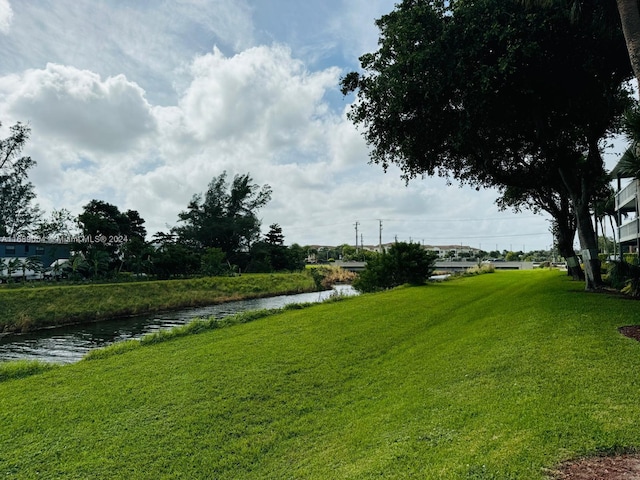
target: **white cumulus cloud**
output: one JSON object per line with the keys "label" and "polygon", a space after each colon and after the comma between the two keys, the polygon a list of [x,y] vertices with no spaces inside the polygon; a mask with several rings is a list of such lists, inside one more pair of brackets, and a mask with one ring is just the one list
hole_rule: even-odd
{"label": "white cumulus cloud", "polygon": [[0,0],[0,32],[5,34],[9,33],[13,17],[13,12],[9,0]]}
{"label": "white cumulus cloud", "polygon": [[6,109],[15,117],[30,123],[35,135],[45,136],[72,143],[77,147],[90,151],[121,152],[132,148],[140,138],[155,130],[155,120],[141,88],[121,75],[104,79],[92,72],[55,64],[47,64],[45,69],[28,71],[0,82],[0,88],[6,92]]}
{"label": "white cumulus cloud", "polygon": [[292,59],[290,51],[286,47],[275,45],[251,48],[231,57],[226,57],[216,47],[212,53],[196,58],[191,67],[193,79],[180,103],[188,127],[199,140],[253,139],[260,142],[266,147],[276,147],[305,140],[301,135],[301,129],[307,128],[309,122],[320,121],[327,109],[321,100],[327,90],[338,84],[339,70],[332,68],[316,72],[308,72],[301,61]]}

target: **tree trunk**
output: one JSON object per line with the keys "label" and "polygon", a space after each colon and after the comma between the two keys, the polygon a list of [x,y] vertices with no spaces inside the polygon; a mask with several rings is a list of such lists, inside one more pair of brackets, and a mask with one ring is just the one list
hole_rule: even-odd
{"label": "tree trunk", "polygon": [[594,228],[591,219],[588,202],[585,202],[580,199],[574,199],[573,205],[576,218],[578,234],[582,251],[583,261],[585,273],[586,290],[592,291],[602,287],[601,267],[601,263],[598,256],[598,247]]}
{"label": "tree trunk", "polygon": [[616,0],[617,6],[621,21],[623,32],[633,71],[640,88],[640,12],[637,0]]}
{"label": "tree trunk", "polygon": [[[572,169],[570,162],[564,164],[571,166],[568,169],[560,167],[558,173],[564,185],[572,206],[582,253],[586,287],[587,291],[602,289],[601,263],[598,254],[598,242],[591,216],[590,207],[598,190],[602,188],[605,175],[604,165],[598,144],[598,139],[588,139],[588,154],[582,157],[583,162],[575,162],[574,165],[581,164],[579,168]],[[577,152],[571,152],[573,156]],[[567,154],[567,159],[571,158]]]}
{"label": "tree trunk", "polygon": [[554,218],[552,231],[560,254],[567,261],[567,274],[575,280],[579,280],[584,281],[585,277],[579,259],[576,255],[573,247],[576,233],[576,223],[575,216],[566,195],[553,196],[553,201],[544,203],[544,207]]}
{"label": "tree trunk", "polygon": [[575,229],[571,226],[561,222],[560,223],[556,217],[555,227],[555,235],[558,249],[561,256],[564,257],[567,263],[567,267],[568,275],[572,277],[575,280],[585,280],[585,276],[580,264],[579,258],[575,254],[573,246],[575,234]]}

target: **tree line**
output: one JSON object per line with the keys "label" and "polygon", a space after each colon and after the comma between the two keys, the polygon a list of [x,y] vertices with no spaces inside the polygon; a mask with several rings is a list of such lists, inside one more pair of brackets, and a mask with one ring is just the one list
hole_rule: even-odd
{"label": "tree line", "polygon": [[[382,261],[375,252],[345,244],[335,247],[285,246],[282,228],[277,224],[270,225],[268,233],[262,237],[258,213],[271,199],[272,191],[270,185],[258,186],[248,174],[236,175],[230,182],[226,172],[212,179],[204,193],[194,195],[184,211],[180,212],[175,226],[148,239],[144,220],[137,210],[121,211],[118,207],[102,200],[90,200],[76,218],[66,209],[55,210],[47,217],[34,202],[35,194],[27,173],[37,162],[20,154],[31,133],[29,127],[19,123],[11,127],[11,135],[0,142],[0,237],[61,240],[70,243],[73,253],[66,264],[56,263],[50,273],[54,276],[65,275],[73,279],[97,279],[110,278],[119,274],[150,275],[163,279],[190,275],[219,275],[250,272],[292,271],[302,269],[308,257],[312,263],[329,263],[337,259],[373,262],[375,272],[380,270]],[[49,265],[40,265],[37,258],[0,260],[0,269],[10,277],[16,272],[26,279],[27,271],[35,272],[46,269]],[[549,260],[549,252],[496,252],[479,252],[473,259],[500,258],[539,261]],[[420,248],[418,244],[410,244],[413,250]]]}
{"label": "tree line", "polygon": [[[261,236],[261,222],[257,214],[271,199],[271,186],[254,184],[250,174],[235,175],[230,182],[225,171],[212,179],[205,193],[194,195],[184,211],[179,213],[176,225],[167,232],[157,233],[148,241],[144,220],[137,210],[121,211],[118,207],[102,200],[90,200],[75,219],[67,209],[55,210],[47,218],[35,202],[34,186],[28,179],[28,171],[37,164],[34,160],[21,154],[30,134],[30,128],[22,123],[18,123],[10,128],[10,136],[0,142],[0,237],[68,240],[71,245],[72,254],[64,268],[64,273],[74,279],[112,277],[124,271],[137,275],[152,275],[162,278],[196,275],[215,275],[245,272],[295,271],[304,268],[307,251],[297,244],[285,247],[282,229],[278,224],[272,224],[266,236]],[[37,262],[32,258],[18,266],[17,259],[3,262],[2,269],[12,271],[38,269]],[[57,264],[55,275],[63,274],[62,267]]]}

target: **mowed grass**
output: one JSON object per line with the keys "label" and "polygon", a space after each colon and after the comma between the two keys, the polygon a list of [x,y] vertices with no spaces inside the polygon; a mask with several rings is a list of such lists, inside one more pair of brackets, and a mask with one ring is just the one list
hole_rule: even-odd
{"label": "mowed grass", "polygon": [[311,276],[305,273],[287,274],[251,274],[234,277],[210,277],[180,280],[131,282],[125,283],[54,286],[27,285],[21,288],[0,288],[0,331],[26,331],[51,326],[95,321],[172,309],[205,305],[246,298],[313,291],[316,286]]}
{"label": "mowed grass", "polygon": [[632,451],[640,447],[640,343],[619,335],[618,326],[640,323],[640,303],[601,294],[590,294],[558,272],[537,271],[499,273],[358,297],[276,314],[246,323],[173,340],[0,383],[0,478],[278,479],[542,479],[561,460],[597,453]]}

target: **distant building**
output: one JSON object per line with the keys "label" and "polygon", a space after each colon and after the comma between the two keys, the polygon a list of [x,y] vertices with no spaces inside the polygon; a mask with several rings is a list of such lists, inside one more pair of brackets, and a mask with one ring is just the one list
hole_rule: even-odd
{"label": "distant building", "polygon": [[38,258],[44,267],[48,267],[55,261],[61,259],[69,259],[71,251],[70,244],[66,243],[51,243],[28,238],[14,238],[0,237],[0,258],[7,260],[18,258],[22,259],[29,258]]}
{"label": "distant building", "polygon": [[437,246],[425,245],[424,248],[429,251],[434,253],[440,258],[472,258],[476,257],[480,254],[481,250],[473,247],[460,245],[451,245]]}
{"label": "distant building", "polygon": [[612,173],[617,179],[617,192],[615,196],[615,210],[618,217],[618,238],[621,253],[638,253],[640,249],[640,180],[633,178],[627,184],[624,188],[621,187],[622,179],[627,177],[618,171],[618,166],[616,166]]}
{"label": "distant building", "polygon": [[[480,254],[481,250],[473,247],[460,245],[447,245],[441,246],[427,245],[423,245],[424,249],[434,254],[439,258],[474,258]],[[371,251],[381,253],[380,245],[373,245],[369,246],[366,245],[359,247]],[[381,248],[387,250],[394,244],[392,243],[383,244]]]}

